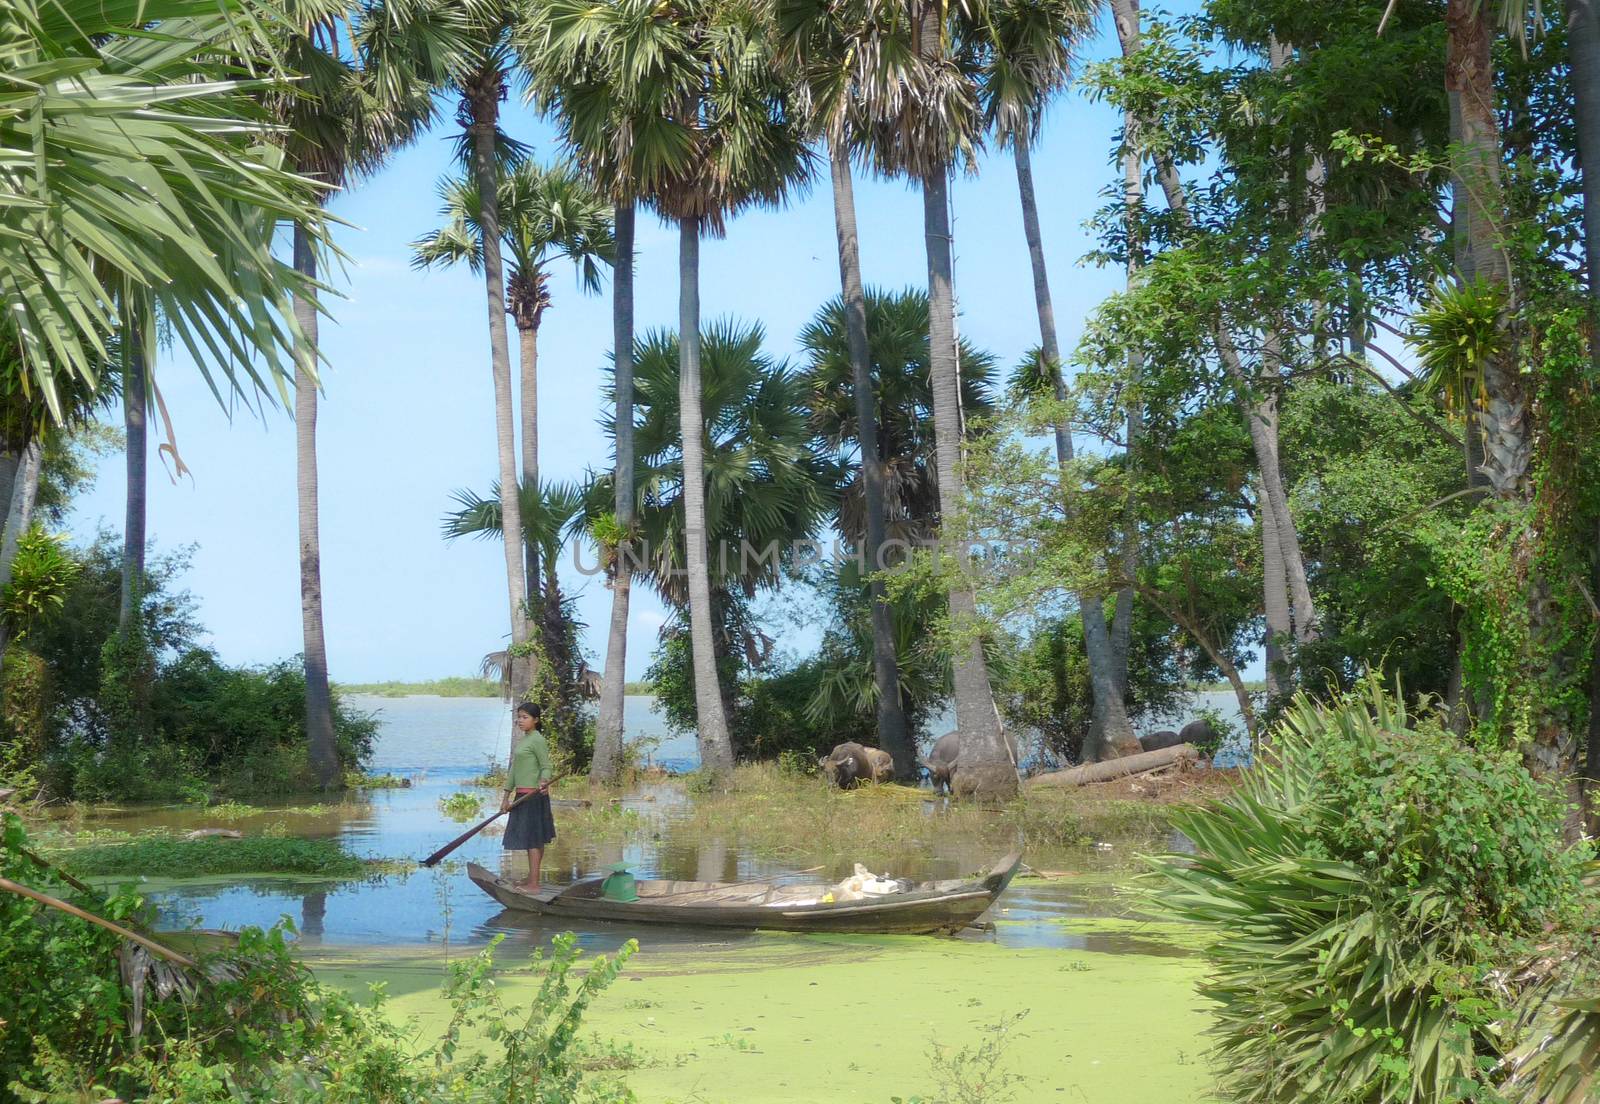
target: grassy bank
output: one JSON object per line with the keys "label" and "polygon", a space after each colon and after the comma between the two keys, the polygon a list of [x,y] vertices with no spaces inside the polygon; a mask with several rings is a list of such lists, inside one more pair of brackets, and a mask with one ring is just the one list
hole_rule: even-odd
{"label": "grassy bank", "polygon": [[771,764],[741,764],[724,787],[712,788],[694,774],[660,782],[661,800],[653,804],[605,799],[598,791],[590,808],[560,812],[560,822],[579,837],[612,840],[656,835],[698,841],[723,839],[766,857],[845,870],[855,861],[891,868],[913,868],[935,850],[959,841],[980,865],[1015,847],[1023,847],[1031,862],[1054,862],[1054,857],[1096,842],[1110,842],[1121,852],[1163,850],[1173,806],[1160,801],[1065,790],[1029,790],[1000,807],[949,802],[926,791],[899,785],[868,786],[842,792],[817,777],[788,773]]}

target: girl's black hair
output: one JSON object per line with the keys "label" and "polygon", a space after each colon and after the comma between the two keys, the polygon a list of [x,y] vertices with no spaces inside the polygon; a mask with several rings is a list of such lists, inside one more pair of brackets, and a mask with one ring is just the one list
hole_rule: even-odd
{"label": "girl's black hair", "polygon": [[523,702],[517,708],[517,712],[528,715],[535,723],[540,722],[542,717],[540,705],[530,702]]}

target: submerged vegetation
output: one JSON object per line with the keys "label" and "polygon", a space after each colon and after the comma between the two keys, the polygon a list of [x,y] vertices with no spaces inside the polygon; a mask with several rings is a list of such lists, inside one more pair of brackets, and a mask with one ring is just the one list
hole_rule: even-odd
{"label": "submerged vegetation", "polygon": [[333,841],[279,836],[247,836],[241,839],[205,838],[192,840],[149,838],[87,846],[49,853],[65,868],[81,876],[201,877],[234,874],[289,873],[331,878],[354,878],[373,872],[373,868]]}

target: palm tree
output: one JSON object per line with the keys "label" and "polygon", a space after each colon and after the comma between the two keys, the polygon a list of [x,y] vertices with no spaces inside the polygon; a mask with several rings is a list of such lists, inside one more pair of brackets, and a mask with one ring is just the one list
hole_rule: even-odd
{"label": "palm tree", "polygon": [[511,698],[518,702],[526,693],[531,673],[525,654],[530,634],[528,580],[525,573],[515,428],[516,418],[505,315],[507,300],[502,253],[504,239],[499,201],[499,181],[503,170],[520,160],[525,150],[501,131],[499,124],[500,104],[507,93],[518,59],[513,33],[526,10],[509,0],[485,0],[467,7],[468,31],[464,60],[450,69],[446,85],[459,96],[456,118],[461,130],[457,149],[480,198],[478,218],[494,391],[497,458],[503,523],[506,534],[504,548],[510,627]]}
{"label": "palm tree", "polygon": [[[713,774],[732,767],[732,747],[715,669],[710,585],[705,543],[707,532],[700,381],[699,244],[704,233],[723,234],[727,219],[745,206],[779,202],[806,178],[808,160],[801,132],[792,117],[787,89],[777,81],[766,27],[749,0],[690,0],[670,5],[638,0],[623,0],[580,12],[569,25],[563,14],[546,25],[545,41],[557,59],[550,68],[584,78],[563,92],[563,125],[578,151],[605,149],[619,119],[635,120],[647,131],[627,139],[626,178],[666,218],[678,224],[680,243],[680,413],[683,424],[688,586],[702,765]],[[596,155],[601,165],[615,165],[615,153]]]}
{"label": "palm tree", "polygon": [[[522,486],[539,487],[537,409],[537,354],[539,329],[549,302],[550,262],[560,258],[575,264],[582,288],[593,293],[600,289],[600,265],[615,260],[610,206],[570,163],[546,168],[523,160],[501,178],[499,190],[502,241],[510,259],[506,309],[519,331],[521,382]],[[476,185],[457,177],[440,184],[444,225],[413,243],[415,266],[426,267],[465,262],[476,273],[482,269],[481,205]],[[540,541],[526,540],[526,572],[530,597],[540,586]]]}
{"label": "palm tree", "polygon": [[53,416],[61,417],[60,379],[99,380],[110,336],[122,330],[129,292],[150,299],[168,333],[194,357],[214,389],[259,389],[288,377],[293,328],[290,298],[303,281],[270,254],[272,224],[304,220],[319,238],[326,235],[315,184],[293,173],[267,151],[270,121],[247,87],[231,79],[242,58],[266,73],[273,68],[252,8],[225,0],[198,15],[192,3],[152,0],[133,12],[84,0],[19,0],[0,50],[0,73],[28,75],[0,105],[0,203],[8,209],[8,233],[0,236],[0,289],[7,305],[9,336]]}
{"label": "palm tree", "polygon": [[[869,288],[863,295],[873,406],[869,422],[861,421],[848,322],[842,298],[825,303],[798,338],[808,360],[806,379],[812,430],[829,450],[841,453],[860,450],[864,423],[870,426],[885,473],[885,529],[887,550],[908,550],[932,540],[938,532],[939,505],[932,393],[929,380],[928,303],[926,292],[913,288],[894,293]],[[994,413],[994,357],[961,338],[959,352],[962,409],[975,421]],[[859,544],[866,531],[865,487],[857,466],[840,485],[838,523],[843,536]]]}
{"label": "palm tree", "polygon": [[[689,521],[682,409],[682,356],[677,334],[659,331],[643,336],[634,351],[636,398],[634,436],[637,445],[634,483],[642,490],[638,525],[645,577],[668,604],[681,611],[692,608],[692,581],[685,570],[696,544],[712,548],[707,578],[719,629],[711,636],[714,658],[725,658],[748,642],[730,636],[727,616],[740,600],[780,585],[785,566],[795,562],[799,543],[816,538],[833,512],[838,469],[812,447],[805,382],[785,364],[762,353],[764,334],[760,326],[720,320],[706,330],[701,339],[701,446],[706,524],[705,536],[696,540]],[[611,497],[610,477],[601,476],[588,491],[590,514],[603,513]],[[710,684],[720,697],[732,688]],[[605,429],[614,435],[621,428],[608,421]],[[696,663],[697,705],[700,673]]]}
{"label": "palm tree", "polygon": [[591,770],[593,781],[613,782],[621,765],[626,677],[627,635],[633,565],[629,547],[635,524],[636,494],[633,478],[634,231],[637,200],[664,165],[681,166],[688,152],[657,110],[660,45],[674,37],[670,20],[643,19],[637,7],[614,3],[596,7],[585,0],[552,0],[534,7],[516,29],[519,48],[530,69],[530,97],[556,119],[565,141],[590,179],[612,201],[617,260],[613,277],[613,390],[616,414],[613,514],[608,530],[618,544],[609,560],[608,580],[612,596],[605,669]]}
{"label": "palm tree", "polygon": [[[1025,237],[1029,252],[1041,338],[1040,353],[1057,403],[1064,403],[1067,397],[1040,229],[1031,162],[1031,146],[1036,142],[1048,102],[1070,80],[1073,46],[1093,31],[1094,6],[1075,0],[1009,0],[994,9],[979,87],[986,122],[1003,146],[1011,147],[1016,164]],[[1141,751],[1124,706],[1126,646],[1121,651],[1124,663],[1119,679],[1116,648],[1106,622],[1102,596],[1080,592],[1078,599],[1093,696],[1094,719],[1082,759],[1088,761]],[[1069,471],[1074,449],[1069,426],[1064,420],[1055,426],[1056,459]],[[1125,616],[1119,630],[1125,636],[1130,618]]]}
{"label": "palm tree", "polygon": [[0,283],[8,308],[8,337],[54,418],[63,418],[62,380],[98,381],[114,335],[119,333],[130,439],[123,606],[130,609],[142,585],[144,490],[143,422],[158,323],[189,351],[220,398],[219,378],[230,390],[267,392],[269,377],[281,393],[296,332],[290,302],[305,281],[271,255],[271,229],[278,220],[303,221],[315,237],[326,237],[317,187],[265,151],[271,123],[247,87],[228,78],[245,66],[272,74],[276,64],[252,9],[225,4],[198,17],[190,5],[159,2],[141,6],[136,14],[74,0],[45,4],[24,0],[0,49],[0,72],[28,74],[0,111],[0,202],[10,213],[8,231],[0,239]]}
{"label": "palm tree", "polygon": [[[862,119],[884,111],[897,99],[905,82],[901,67],[916,63],[913,57],[883,48],[885,37],[892,43],[896,24],[871,1],[841,5],[810,0],[778,0],[776,12],[780,50],[791,67],[812,128],[828,149],[841,280],[840,310],[845,326],[855,412],[864,516],[862,531],[854,536],[870,570],[881,570],[887,533],[886,478],[874,420],[876,402],[870,371],[865,297],[853,194],[852,155],[859,142]],[[901,699],[896,622],[881,579],[873,577],[868,584],[878,744],[890,753],[902,778],[915,777],[915,747]]]}
{"label": "palm tree", "polygon": [[[981,132],[981,115],[973,73],[989,13],[984,3],[948,7],[931,0],[885,12],[893,22],[895,45],[918,62],[902,71],[907,87],[888,110],[868,120],[873,136],[868,150],[878,170],[915,179],[921,185],[928,275],[930,360],[939,494],[945,530],[958,529],[964,488],[960,465],[963,434],[952,283],[952,252],[948,197],[949,175],[957,157],[972,158]],[[983,797],[1005,797],[1017,792],[1018,776],[1002,734],[981,641],[972,635],[953,658],[953,684],[958,727],[963,739],[963,768],[956,783],[962,792]],[[978,625],[976,598],[970,583],[957,575],[948,588],[948,605],[952,623],[965,635]]]}
{"label": "palm tree", "polygon": [[[298,77],[271,100],[282,125],[285,153],[297,172],[340,190],[376,171],[393,151],[408,143],[435,118],[431,69],[458,48],[466,25],[450,6],[431,0],[389,0],[384,10],[354,13],[346,0],[301,0],[289,12],[297,22],[286,27],[282,47],[286,64]],[[335,746],[323,612],[320,560],[319,491],[316,440],[319,380],[317,250],[304,222],[294,223],[294,269],[303,277],[305,293],[296,295],[295,403],[297,492],[306,725],[311,763],[322,788],[338,784],[341,770]],[[131,420],[128,433],[131,470],[135,433]],[[343,43],[339,32],[349,27],[352,41]]]}

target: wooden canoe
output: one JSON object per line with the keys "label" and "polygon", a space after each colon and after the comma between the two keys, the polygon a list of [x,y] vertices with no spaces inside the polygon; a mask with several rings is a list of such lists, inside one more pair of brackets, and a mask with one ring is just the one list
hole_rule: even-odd
{"label": "wooden canoe", "polygon": [[824,903],[819,900],[831,887],[824,884],[777,885],[766,883],[723,883],[640,879],[636,884],[639,900],[621,903],[600,897],[601,876],[530,893],[472,863],[467,868],[472,881],[505,907],[562,920],[597,920],[689,926],[812,932],[912,933],[956,932],[976,921],[1005,889],[1020,866],[1020,852],[1007,855],[981,878],[918,882],[905,891],[862,899]]}

